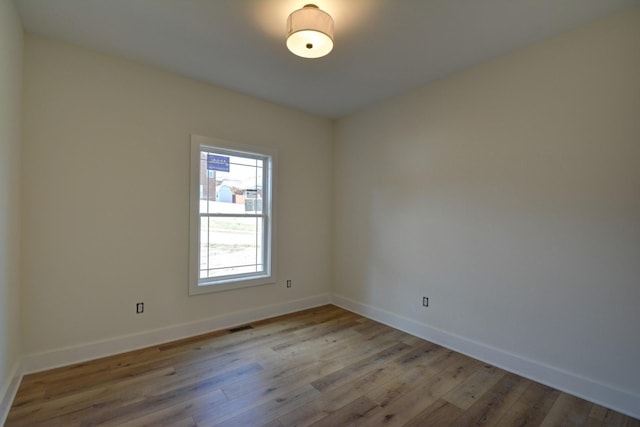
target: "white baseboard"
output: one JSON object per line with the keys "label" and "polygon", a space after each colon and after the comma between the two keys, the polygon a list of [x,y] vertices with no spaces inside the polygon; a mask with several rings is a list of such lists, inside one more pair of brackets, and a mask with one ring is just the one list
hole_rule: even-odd
{"label": "white baseboard", "polygon": [[453,350],[535,381],[636,418],[640,418],[640,396],[552,367],[463,337],[458,336],[397,314],[390,312],[334,294],[331,299],[333,304],[371,319]]}
{"label": "white baseboard", "polygon": [[12,370],[5,388],[1,390],[0,399],[0,425],[4,425],[10,409],[22,379],[22,371],[20,362],[17,362]]}
{"label": "white baseboard", "polygon": [[230,313],[202,320],[105,340],[97,341],[84,344],[26,356],[23,361],[22,373],[27,374],[69,365],[160,344],[231,327],[331,303],[329,294],[324,294],[307,298]]}

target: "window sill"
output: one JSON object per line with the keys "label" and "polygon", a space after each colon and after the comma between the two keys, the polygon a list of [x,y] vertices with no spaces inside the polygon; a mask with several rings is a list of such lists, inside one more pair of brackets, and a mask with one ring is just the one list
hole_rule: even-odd
{"label": "window sill", "polygon": [[276,278],[271,276],[260,276],[246,279],[238,279],[214,281],[200,283],[196,286],[190,286],[189,291],[190,296],[216,292],[219,292],[231,290],[272,284],[276,284]]}

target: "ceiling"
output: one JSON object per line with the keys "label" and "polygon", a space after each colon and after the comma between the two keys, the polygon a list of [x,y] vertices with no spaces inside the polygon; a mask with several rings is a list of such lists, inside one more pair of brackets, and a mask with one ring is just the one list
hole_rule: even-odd
{"label": "ceiling", "polygon": [[489,59],[628,8],[640,5],[640,0],[317,0],[316,4],[333,16],[335,23],[335,48],[328,56],[317,59],[303,59],[290,54],[285,47],[284,33],[287,15],[306,4],[309,0],[14,0],[26,31],[166,69],[189,77],[329,118],[339,118],[367,106]]}

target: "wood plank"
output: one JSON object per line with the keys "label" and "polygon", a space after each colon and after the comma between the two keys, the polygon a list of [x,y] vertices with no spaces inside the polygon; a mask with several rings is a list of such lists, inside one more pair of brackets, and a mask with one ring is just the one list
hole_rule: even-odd
{"label": "wood plank", "polygon": [[[370,349],[358,339],[352,339],[351,342],[357,344],[360,351],[355,357],[353,350],[343,345],[331,348],[328,354],[323,356],[320,352],[316,352],[309,358],[298,357],[280,368],[269,372],[265,371],[262,375],[251,380],[237,382],[228,386],[225,386],[223,390],[229,399],[234,399],[241,396],[253,395],[257,397],[276,393],[283,388],[299,387],[343,368],[345,364],[355,363],[367,357]],[[395,341],[388,340],[388,334],[383,334],[368,342],[373,343],[382,348],[392,345]],[[317,362],[316,358],[323,359]]]}
{"label": "wood plank", "polygon": [[[400,426],[405,424],[452,389],[472,375],[480,367],[478,363],[453,363],[441,372],[428,379],[420,381],[416,386],[407,388],[400,394],[395,393],[391,395],[385,392],[382,399],[380,395],[370,396],[374,402],[378,403],[384,410],[372,417],[362,425],[375,426],[383,425]],[[461,362],[465,358],[456,358]]]}
{"label": "wood plank", "polygon": [[285,425],[306,426],[311,425],[315,422],[330,415],[339,410],[348,402],[355,401],[366,392],[378,388],[383,388],[388,383],[395,380],[404,374],[405,370],[400,364],[387,364],[382,367],[367,373],[359,377],[353,381],[336,388],[324,391],[319,397],[308,404],[293,411],[281,417],[280,421]]}
{"label": "wood plank", "polygon": [[[193,413],[211,410],[226,400],[224,395],[219,389],[214,391],[163,409],[155,411],[151,411],[139,417],[134,414],[129,420],[125,421],[121,418],[112,420],[110,423],[102,423],[103,426],[116,425],[124,427],[163,426],[172,426],[176,425],[193,426],[197,426],[192,417]],[[92,420],[89,418],[86,420],[90,423]]]}
{"label": "wood plank", "polygon": [[110,385],[106,387],[96,387],[90,386],[85,389],[73,394],[69,394],[58,398],[44,399],[29,405],[23,405],[10,409],[10,422],[25,421],[27,426],[30,421],[41,421],[52,418],[56,418],[67,414],[72,418],[83,411],[97,411],[100,407],[108,410],[121,403],[120,391],[130,388],[134,388],[139,385],[154,381],[161,377],[172,375],[175,371],[171,367],[131,378]]}
{"label": "wood plank", "polygon": [[625,427],[640,427],[640,419],[633,418],[631,417],[627,417]]}
{"label": "wood plank", "polygon": [[506,372],[490,365],[485,364],[474,372],[472,376],[446,394],[443,399],[455,405],[464,410],[466,410],[473,405],[476,401],[480,397],[504,376]]}
{"label": "wood plank", "polygon": [[[494,386],[490,388],[456,419],[451,425],[456,426],[487,425],[495,425],[509,411],[511,407],[522,395],[529,384],[525,379],[514,374],[508,374],[503,376]],[[477,394],[478,388],[473,384],[473,392]]]}
{"label": "wood plank", "polygon": [[374,388],[367,391],[367,395],[384,408],[394,401],[402,396],[427,383],[431,383],[436,376],[442,372],[457,366],[462,363],[467,364],[467,369],[471,370],[479,367],[479,363],[468,359],[464,356],[446,349],[444,349],[437,354],[431,357],[428,362],[419,365],[413,369],[407,370],[394,381],[387,384],[383,387]]}
{"label": "wood plank", "polygon": [[246,408],[243,408],[242,412],[232,417],[228,417],[216,411],[210,412],[208,415],[196,417],[196,422],[199,427],[215,426],[251,426],[260,425],[277,420],[280,416],[305,403],[312,400],[320,394],[314,387],[308,385],[284,396],[280,396],[262,404]]}
{"label": "wood plank", "polygon": [[556,400],[541,424],[542,427],[561,426],[581,426],[586,423],[592,404],[586,401],[570,395],[562,393]]}
{"label": "wood plank", "polygon": [[502,427],[510,427],[515,425],[524,427],[527,426],[539,426],[559,396],[560,392],[544,385],[527,381],[528,385],[519,399],[513,404],[508,412],[498,421],[497,426]]}
{"label": "wood plank", "polygon": [[624,427],[627,422],[627,416],[604,407],[600,405],[594,404],[590,412],[586,425],[589,427],[603,426],[601,427]]}
{"label": "wood plank", "polygon": [[320,391],[324,391],[333,388],[337,387],[350,381],[361,374],[374,370],[378,366],[412,348],[404,343],[399,343],[395,345],[377,353],[367,358],[345,367],[311,383],[313,387]]}
{"label": "wood plank", "polygon": [[444,426],[448,427],[453,425],[454,423],[464,412],[463,410],[447,401],[442,399],[439,399],[406,423],[403,427]]}
{"label": "wood plank", "polygon": [[317,427],[353,426],[358,426],[369,417],[383,409],[366,396],[362,396],[357,399],[349,403],[312,424],[312,426]]}

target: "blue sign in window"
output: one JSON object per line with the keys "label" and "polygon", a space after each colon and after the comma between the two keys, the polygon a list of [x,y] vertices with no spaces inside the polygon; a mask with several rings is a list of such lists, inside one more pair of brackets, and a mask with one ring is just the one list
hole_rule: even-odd
{"label": "blue sign in window", "polygon": [[230,158],[225,156],[221,156],[212,154],[207,154],[207,170],[212,170],[216,171],[229,172],[230,164]]}

